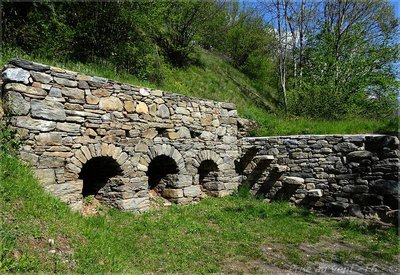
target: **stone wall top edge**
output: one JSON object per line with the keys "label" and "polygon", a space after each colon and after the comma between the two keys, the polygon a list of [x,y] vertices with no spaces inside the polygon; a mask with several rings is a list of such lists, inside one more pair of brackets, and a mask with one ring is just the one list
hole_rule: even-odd
{"label": "stone wall top edge", "polygon": [[333,137],[342,138],[352,138],[357,137],[361,138],[370,137],[387,136],[391,136],[393,135],[377,134],[328,134],[322,135],[314,134],[316,135],[311,134],[309,135],[290,135],[274,136],[254,137],[244,137],[243,140],[246,141],[264,140],[275,139],[289,139],[287,138],[294,139],[315,138]]}
{"label": "stone wall top edge", "polygon": [[[96,76],[89,75],[82,73],[69,70],[36,62],[18,58],[11,58],[7,63],[2,69],[3,70],[9,66],[18,67],[30,71],[35,71],[45,73],[51,71],[59,72],[66,75],[70,75],[74,77],[78,75],[83,76],[91,77],[98,80],[103,81],[106,83],[108,82],[120,85],[128,85],[134,88],[141,88],[145,89],[149,91],[159,90],[159,89],[147,87],[142,86],[129,83],[125,83],[114,80]],[[224,108],[231,110],[236,110],[236,106],[234,103],[222,101],[217,101],[198,97],[194,97],[180,94],[162,90],[165,96],[175,96],[183,99],[184,100],[198,100],[215,104],[219,104],[219,107]]]}

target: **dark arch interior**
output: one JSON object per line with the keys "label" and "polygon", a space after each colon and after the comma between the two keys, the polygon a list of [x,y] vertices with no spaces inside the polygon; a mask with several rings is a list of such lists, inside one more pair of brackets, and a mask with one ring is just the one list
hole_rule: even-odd
{"label": "dark arch interior", "polygon": [[173,180],[173,175],[179,172],[176,162],[170,157],[165,155],[161,155],[156,157],[150,162],[147,173],[148,179],[149,189],[162,189],[157,191],[161,191],[167,185],[168,181]]}
{"label": "dark arch interior", "polygon": [[83,180],[83,184],[82,195],[85,197],[91,195],[97,195],[100,189],[106,184],[109,179],[122,173],[120,166],[112,157],[96,157],[91,159],[84,164],[80,173],[79,178]]}
{"label": "dark arch interior", "polygon": [[246,152],[238,161],[236,159],[235,164],[235,169],[238,174],[242,175],[246,168],[257,154],[259,150],[257,147],[250,147]]}
{"label": "dark arch interior", "polygon": [[212,187],[217,181],[217,177],[218,167],[216,163],[212,160],[204,160],[200,165],[198,169],[199,177],[199,183],[209,190],[213,189]]}

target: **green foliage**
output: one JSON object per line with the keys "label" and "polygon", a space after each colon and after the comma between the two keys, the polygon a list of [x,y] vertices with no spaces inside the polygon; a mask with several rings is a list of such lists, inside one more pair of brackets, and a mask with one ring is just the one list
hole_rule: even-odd
{"label": "green foliage", "polygon": [[84,202],[86,203],[90,203],[89,204],[93,202],[95,197],[93,196],[95,195],[89,195],[90,196],[86,196],[84,199]]}
{"label": "green foliage", "polygon": [[[394,52],[381,46],[372,49],[369,45],[365,51],[371,51],[367,55],[364,52],[358,53],[353,52],[351,56],[345,55],[339,60],[336,60],[334,53],[328,51],[332,46],[328,40],[325,45],[317,45],[315,49],[309,51],[312,67],[307,68],[302,87],[289,92],[290,111],[297,115],[304,115],[316,118],[337,119],[349,116],[368,116],[372,118],[386,118],[394,115],[396,106],[396,91],[399,86],[395,79],[393,72],[387,71],[386,64],[375,62],[379,58],[385,58],[394,61]],[[367,43],[367,41],[350,42],[348,39],[349,43]],[[352,35],[352,39],[357,39],[356,35]],[[351,49],[344,50],[350,52]],[[320,67],[324,67],[322,72]]]}
{"label": "green foliage", "polygon": [[232,195],[235,196],[239,198],[252,199],[254,199],[254,195],[253,197],[250,192],[251,188],[251,185],[247,183],[246,183],[239,185],[237,192]]}
{"label": "green foliage", "polygon": [[156,82],[162,79],[159,63],[163,61],[154,45],[154,39],[151,35],[154,31],[152,27],[153,3],[149,1],[103,2],[43,2],[26,3],[6,2],[3,7],[4,13],[4,26],[3,39],[6,49],[19,48],[28,53],[50,59],[54,58],[58,60],[71,60],[83,62],[107,63],[116,67],[118,71],[125,71],[136,75],[141,78]]}
{"label": "green foliage", "polygon": [[[239,68],[251,76],[254,81],[268,79],[269,89],[259,89],[269,92],[261,93],[262,97],[274,91],[267,71],[260,68],[265,68],[261,61],[270,62],[266,51],[272,42],[272,36],[266,33],[262,17],[253,11],[241,10],[238,3],[183,0],[185,1],[147,1],[75,2],[71,1],[63,2],[45,1],[28,3],[12,2],[5,2],[3,6],[3,33],[4,49],[9,50],[20,49],[27,54],[60,61],[102,64],[109,67],[114,66],[116,72],[133,74],[139,79],[162,85],[169,68],[186,67],[193,64],[201,67],[200,61],[202,53],[201,47],[222,52]],[[229,18],[236,18],[232,22]]]}
{"label": "green foliage", "polygon": [[[290,115],[325,119],[349,119],[355,117],[362,117],[387,119],[394,114],[399,86],[394,67],[399,55],[398,43],[394,39],[398,33],[398,20],[394,19],[393,8],[386,1],[348,1],[345,7],[340,8],[341,2],[326,1],[305,5],[305,13],[297,13],[293,8],[289,11],[296,18],[288,17],[292,33],[296,33],[301,16],[306,16],[304,22],[312,22],[305,31],[302,46],[293,44],[289,47],[278,47],[279,43],[273,26],[269,25],[259,8],[272,3],[268,0],[260,1],[260,6],[240,1],[158,1],[145,1],[115,1],[97,2],[51,1],[17,2],[7,1],[3,3],[2,38],[4,49],[8,51],[20,50],[29,55],[64,63],[70,62],[112,68],[113,74],[132,75],[140,81],[154,83],[159,87],[171,87],[179,90],[188,85],[178,80],[179,85],[171,85],[172,72],[178,72],[184,78],[182,71],[199,71],[204,69],[203,56],[204,48],[230,63],[250,79],[250,85],[245,85],[227,71],[223,73],[240,89],[241,97],[246,96],[255,101],[258,108],[280,115],[283,108],[283,96],[279,81],[279,63],[282,48],[286,48],[287,89]],[[328,16],[312,14],[326,9]],[[235,93],[227,98],[236,98]],[[347,16],[340,17],[341,12]]]}
{"label": "green foliage", "polygon": [[17,137],[16,133],[14,130],[10,128],[2,122],[0,122],[0,152],[14,153],[18,149],[21,144],[21,140]]}
{"label": "green foliage", "polygon": [[196,44],[201,38],[199,34],[199,30],[204,22],[210,17],[209,9],[212,4],[207,1],[196,1],[185,0],[181,1],[161,1],[159,7],[162,21],[156,31],[156,38],[157,42],[161,47],[165,55],[172,64],[179,66],[184,66],[197,59],[196,56]]}
{"label": "green foliage", "polygon": [[[234,6],[230,15],[234,20],[229,24],[225,42],[222,46],[225,53],[232,59],[232,63],[238,68],[246,65],[248,71],[250,68],[253,77],[257,76],[254,73],[257,68],[252,68],[250,66],[255,59],[264,57],[266,59],[271,55],[268,55],[269,48],[273,43],[273,36],[271,28],[264,23],[263,17],[254,10],[239,10],[239,7]],[[249,60],[251,56],[253,60]],[[256,62],[259,66],[261,65],[257,62]]]}
{"label": "green foliage", "polygon": [[[393,9],[382,1],[374,2],[352,2],[348,5],[353,6],[353,13],[359,13],[360,19],[348,22],[340,23],[342,21],[327,22],[323,20],[320,24],[320,31],[314,33],[309,39],[305,54],[304,74],[300,81],[300,85],[290,90],[288,94],[289,108],[293,114],[316,118],[333,119],[340,119],[353,117],[386,118],[394,116],[397,105],[396,97],[399,87],[399,82],[396,78],[394,63],[399,60],[399,44],[394,39],[398,33],[398,22],[393,17]],[[361,19],[362,14],[367,7],[372,15]],[[330,12],[336,16],[334,8],[330,8]]]}

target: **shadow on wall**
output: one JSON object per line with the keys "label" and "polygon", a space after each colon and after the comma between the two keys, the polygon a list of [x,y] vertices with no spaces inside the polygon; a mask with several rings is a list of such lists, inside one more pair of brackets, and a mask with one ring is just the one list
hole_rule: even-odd
{"label": "shadow on wall", "polygon": [[154,190],[157,194],[161,194],[165,188],[169,187],[175,182],[177,182],[177,175],[179,172],[176,162],[170,157],[165,155],[161,155],[154,158],[149,164],[147,173],[148,179],[148,185],[150,190]]}
{"label": "shadow on wall", "polygon": [[[244,157],[239,163],[250,163],[242,170],[242,179],[252,188],[251,192],[270,200],[288,200],[298,205],[306,206],[330,215],[349,215],[364,218],[374,218],[378,217],[383,221],[397,223],[398,208],[400,200],[399,193],[399,171],[400,167],[399,154],[399,139],[395,136],[371,135],[310,135],[302,136],[264,137],[243,139]],[[270,159],[274,158],[270,165],[264,165],[269,155]],[[257,154],[253,157],[255,148],[259,148]],[[248,161],[252,155],[252,161]]]}
{"label": "shadow on wall", "polygon": [[103,187],[105,186],[109,179],[118,175],[121,175],[122,170],[119,164],[111,157],[94,157],[88,161],[84,164],[80,173],[79,178],[83,180],[83,186],[82,193],[83,197],[86,197],[92,195],[96,196]]}
{"label": "shadow on wall", "polygon": [[212,160],[204,160],[200,165],[198,168],[199,179],[199,183],[205,193],[211,195],[210,191],[218,191],[218,170],[219,172],[218,165]]}

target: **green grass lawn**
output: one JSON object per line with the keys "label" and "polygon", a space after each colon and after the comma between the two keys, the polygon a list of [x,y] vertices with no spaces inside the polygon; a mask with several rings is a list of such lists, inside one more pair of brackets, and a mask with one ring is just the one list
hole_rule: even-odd
{"label": "green grass lawn", "polygon": [[[177,206],[140,215],[107,208],[100,209],[100,216],[83,217],[79,214],[71,212],[68,207],[57,199],[45,193],[38,183],[32,176],[29,167],[24,166],[14,157],[0,153],[0,272],[75,272],[86,273],[119,272],[148,272],[163,273],[167,272],[198,273],[225,272],[259,272],[265,264],[286,268],[294,264],[300,266],[308,265],[312,261],[326,260],[340,262],[373,263],[394,263],[398,257],[398,240],[395,228],[383,230],[376,226],[358,221],[339,221],[324,217],[318,217],[303,209],[290,206],[286,203],[266,203],[250,197],[237,195],[223,198],[214,198],[206,199],[195,205],[185,206]],[[316,253],[309,253],[306,249],[316,250]],[[54,245],[50,244],[48,239],[54,239]]]}
{"label": "green grass lawn", "polygon": [[94,75],[132,84],[142,86],[161,89],[166,91],[213,100],[232,102],[236,104],[240,116],[255,120],[260,127],[251,134],[258,136],[275,135],[318,134],[348,134],[381,133],[397,134],[399,127],[399,119],[377,120],[361,118],[354,118],[343,120],[331,121],[302,118],[287,118],[280,114],[274,114],[277,107],[259,94],[269,94],[265,91],[260,91],[253,87],[251,80],[219,56],[206,52],[201,53],[200,65],[193,65],[183,68],[164,67],[164,81],[159,85],[140,79],[133,75],[115,70],[109,63],[93,64],[83,64],[78,62],[53,60],[24,54],[19,51],[9,51],[4,51],[0,58],[0,66],[5,65],[10,58],[15,57],[31,60],[60,67],[90,75]]}

